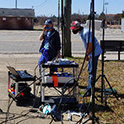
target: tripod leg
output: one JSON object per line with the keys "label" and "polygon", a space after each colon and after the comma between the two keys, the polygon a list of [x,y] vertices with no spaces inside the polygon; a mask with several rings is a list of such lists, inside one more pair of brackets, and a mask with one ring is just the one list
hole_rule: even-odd
{"label": "tripod leg", "polygon": [[[105,102],[106,102],[106,96],[105,96],[105,82],[104,82],[104,75],[103,74],[98,77],[95,82],[97,82],[100,78],[101,77],[101,82],[103,83],[101,84],[101,103],[103,103],[104,101],[103,101],[103,94],[105,96]],[[98,98],[97,101],[99,101]],[[105,104],[106,104],[106,103]]]}
{"label": "tripod leg", "polygon": [[82,121],[84,117],[84,114],[79,121],[78,120],[76,124],[81,124]]}
{"label": "tripod leg", "polygon": [[117,100],[119,100],[117,95],[114,91],[106,77],[104,75],[104,77],[106,80],[109,86],[112,91],[113,95],[115,96]]}
{"label": "tripod leg", "polygon": [[[101,100],[102,104],[105,100],[105,106],[107,106],[107,99],[105,91],[105,80],[104,82],[105,75],[102,75],[102,77],[101,82],[102,80],[101,88],[102,86],[101,93]],[[104,95],[104,101],[103,100],[103,93]]]}
{"label": "tripod leg", "polygon": [[[104,91],[105,87],[104,82],[104,77],[102,75],[101,82],[102,82],[101,85],[101,103],[103,103],[103,93],[105,90]],[[105,95],[105,94],[104,93],[104,95]]]}

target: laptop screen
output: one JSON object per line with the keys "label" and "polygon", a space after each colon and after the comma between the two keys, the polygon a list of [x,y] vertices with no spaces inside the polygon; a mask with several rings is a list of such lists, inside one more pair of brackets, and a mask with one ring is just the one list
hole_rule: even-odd
{"label": "laptop screen", "polygon": [[19,75],[15,69],[14,67],[8,66],[7,67],[12,74],[16,76],[20,76]]}

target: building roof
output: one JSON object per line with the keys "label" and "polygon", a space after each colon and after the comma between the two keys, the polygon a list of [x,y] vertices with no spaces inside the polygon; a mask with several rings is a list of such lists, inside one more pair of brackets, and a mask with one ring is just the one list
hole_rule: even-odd
{"label": "building roof", "polygon": [[113,17],[117,15],[121,15],[121,13],[117,13],[119,14],[106,14],[106,16],[110,16]]}
{"label": "building roof", "polygon": [[19,16],[26,17],[34,17],[35,16],[34,9],[20,9],[16,8],[18,9],[14,8],[0,8],[0,16],[10,16],[19,17],[17,16],[21,17]]}

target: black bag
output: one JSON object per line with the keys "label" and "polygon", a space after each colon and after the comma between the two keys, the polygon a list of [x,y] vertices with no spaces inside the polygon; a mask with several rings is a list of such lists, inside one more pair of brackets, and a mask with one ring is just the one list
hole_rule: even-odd
{"label": "black bag", "polygon": [[29,85],[26,83],[19,83],[18,91],[20,92],[21,90],[25,97],[26,96],[30,96],[30,94],[31,88],[27,86]]}

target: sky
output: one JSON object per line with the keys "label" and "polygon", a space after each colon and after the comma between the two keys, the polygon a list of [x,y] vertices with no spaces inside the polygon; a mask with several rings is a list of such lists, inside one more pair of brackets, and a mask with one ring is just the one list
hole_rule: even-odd
{"label": "sky", "polygon": [[[17,8],[33,8],[35,11],[35,16],[44,16],[42,15],[49,16],[54,16],[52,15],[58,16],[58,0],[17,0]],[[104,12],[108,14],[113,14],[122,13],[122,12],[124,9],[124,0],[94,0],[95,2],[95,10],[97,14],[99,14],[103,11],[103,1],[105,1],[104,3],[109,3],[106,5],[104,4],[105,6],[105,10]],[[85,14],[89,14],[90,12],[90,6],[91,0],[72,0],[72,14],[74,13]],[[0,0],[0,8],[15,8],[15,6],[16,0]],[[60,4],[61,2],[61,0],[60,0]]]}

